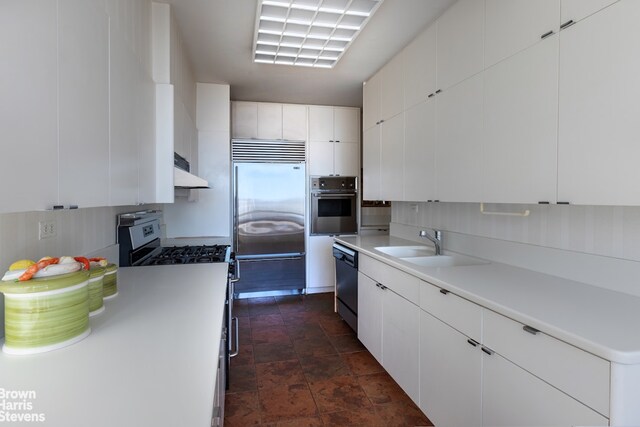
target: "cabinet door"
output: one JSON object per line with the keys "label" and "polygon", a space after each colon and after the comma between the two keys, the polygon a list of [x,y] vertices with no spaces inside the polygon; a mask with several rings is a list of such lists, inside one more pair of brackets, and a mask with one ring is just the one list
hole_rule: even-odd
{"label": "cabinet door", "polygon": [[380,73],[378,73],[365,82],[363,86],[363,129],[367,130],[376,125],[380,118]]}
{"label": "cabinet door", "polygon": [[0,56],[4,65],[0,67],[0,126],[3,143],[3,164],[0,170],[0,179],[3,184],[0,188],[0,212],[13,212],[49,209],[58,202],[58,167],[57,76],[57,3],[32,0],[19,1],[3,2],[0,17],[0,35],[3,41],[0,45]]}
{"label": "cabinet door", "polygon": [[482,426],[482,401],[481,397],[482,387],[482,358],[479,344],[475,343],[459,332],[424,311],[420,311],[420,408],[437,427]]}
{"label": "cabinet door", "polygon": [[315,141],[313,140],[308,143],[309,151],[308,156],[309,160],[308,171],[309,175],[334,175],[334,143],[327,141]]}
{"label": "cabinet door", "polygon": [[425,201],[434,199],[435,187],[435,129],[436,103],[435,99],[429,99],[405,111],[404,173],[404,199],[408,201]]}
{"label": "cabinet door", "polygon": [[108,206],[108,191],[98,191],[109,187],[109,115],[108,18],[98,1],[76,0],[60,0],[59,5],[59,186],[59,203],[65,205],[76,205],[82,207]]}
{"label": "cabinet door", "polygon": [[429,95],[435,92],[436,88],[436,77],[437,25],[432,25],[417,37],[403,50],[404,86],[404,111],[426,100]]}
{"label": "cabinet door", "polygon": [[483,75],[477,75],[445,91],[436,97],[437,103],[436,190],[437,198],[442,201],[455,202],[481,202],[481,192],[483,129]]}
{"label": "cabinet door", "polygon": [[286,104],[282,106],[282,138],[286,140],[292,140],[307,141],[307,107],[304,105],[294,105]]}
{"label": "cabinet door", "polygon": [[309,106],[309,137],[310,141],[334,141],[334,124],[333,107],[313,106]]}
{"label": "cabinet door", "polygon": [[398,54],[380,70],[380,119],[386,120],[402,112],[404,104],[403,83],[403,58],[401,54]]}
{"label": "cabinet door", "polygon": [[438,89],[444,90],[483,70],[484,42],[484,10],[485,4],[484,0],[459,0],[450,7],[437,21],[437,83]]}
{"label": "cabinet door", "polygon": [[404,200],[403,195],[404,169],[404,113],[403,113],[385,121],[381,126],[381,164],[380,183],[380,197],[385,200],[394,200],[399,201]]}
{"label": "cabinet door", "polygon": [[369,129],[364,132],[363,145],[363,183],[362,188],[364,200],[380,200],[381,166],[380,126],[375,126]]}
{"label": "cabinet door", "polygon": [[360,110],[357,108],[346,108],[336,107],[334,110],[334,140],[337,142],[359,142],[360,138]]}
{"label": "cabinet door", "polygon": [[419,378],[417,374],[419,370],[420,311],[419,307],[398,295],[392,291],[387,289],[382,292],[383,303],[382,346],[382,365],[413,401],[419,404]]}
{"label": "cabinet door", "polygon": [[618,1],[619,0],[562,0],[561,5],[561,23],[565,23],[572,20],[577,22],[593,14]]}
{"label": "cabinet door", "polygon": [[[110,37],[110,205],[133,205],[137,203],[138,191],[137,142],[136,105],[132,100],[132,94],[136,93],[137,70],[138,60],[130,49],[121,32],[117,31],[112,27],[109,33]],[[114,21],[110,21],[110,25],[114,25]]]}
{"label": "cabinet door", "polygon": [[[166,160],[166,153],[164,152],[158,156],[158,151],[164,151],[157,146],[155,129],[156,119],[155,101],[156,86],[151,77],[144,67],[138,66],[138,90],[136,98],[136,118],[138,138],[138,203],[159,203],[159,197],[163,197],[164,188],[157,191],[156,188],[160,181],[157,175],[162,173],[157,166],[157,162],[161,159]],[[198,137],[195,123],[191,120],[189,139],[191,147],[192,158],[191,162],[195,171],[198,172]]]}
{"label": "cabinet door", "polygon": [[540,41],[542,35],[552,31],[556,32],[559,26],[560,0],[486,0],[485,17],[486,22],[485,55],[485,69],[506,58]]}
{"label": "cabinet door", "polygon": [[282,104],[268,103],[258,103],[257,108],[257,115],[258,119],[257,130],[257,137],[260,139],[282,139],[283,131],[283,115]]}
{"label": "cabinet door", "polygon": [[558,67],[558,35],[556,34],[529,48],[495,65],[484,72],[484,114],[485,132],[483,156],[483,201],[499,203],[536,203],[540,201],[555,202],[557,185]]}
{"label": "cabinet door", "polygon": [[375,281],[358,271],[358,338],[378,361],[382,364],[382,295],[383,293]]}
{"label": "cabinet door", "polygon": [[344,176],[360,176],[360,144],[356,142],[334,142],[334,174]]}
{"label": "cabinet door", "polygon": [[603,416],[577,401],[512,363],[498,354],[494,353],[490,355],[483,354],[483,374],[482,403],[483,425],[499,427],[538,426],[608,426],[608,420]]}
{"label": "cabinet door", "polygon": [[332,247],[333,241],[333,237],[329,236],[309,236],[306,257],[308,266],[307,271],[307,288],[312,288],[335,287],[335,267]]}
{"label": "cabinet door", "polygon": [[640,56],[635,54],[640,36],[640,26],[636,25],[640,17],[640,1],[621,1],[603,10],[580,23],[562,31],[560,43],[560,94],[558,168],[558,200],[587,205],[640,205],[640,188],[637,184],[640,147],[637,140],[640,133],[640,78]]}
{"label": "cabinet door", "polygon": [[232,138],[257,138],[258,132],[258,105],[254,102],[248,102],[234,101],[232,104]]}

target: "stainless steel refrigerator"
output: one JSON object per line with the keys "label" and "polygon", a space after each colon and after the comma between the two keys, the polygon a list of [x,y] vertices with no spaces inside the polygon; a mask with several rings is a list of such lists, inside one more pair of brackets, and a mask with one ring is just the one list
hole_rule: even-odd
{"label": "stainless steel refrigerator", "polygon": [[[245,157],[237,155],[234,139],[234,249],[240,264],[241,279],[236,286],[237,293],[288,290],[301,290],[305,288],[305,162],[279,157]],[[253,145],[261,146],[267,141],[252,141]]]}

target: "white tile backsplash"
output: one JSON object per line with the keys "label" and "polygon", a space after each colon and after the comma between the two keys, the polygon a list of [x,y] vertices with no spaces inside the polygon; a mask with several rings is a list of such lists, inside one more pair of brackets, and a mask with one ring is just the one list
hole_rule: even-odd
{"label": "white tile backsplash", "polygon": [[[570,251],[635,261],[640,261],[640,207],[583,206],[547,205],[525,205],[495,204],[485,205],[485,210],[507,212],[521,212],[528,208],[531,212],[528,217],[518,217],[482,215],[478,203],[430,203],[392,202],[392,222],[412,226],[438,229],[465,234]],[[416,213],[414,205],[419,206]]]}
{"label": "white tile backsplash", "polygon": [[[106,207],[71,210],[0,214],[0,274],[4,274],[12,262],[21,259],[30,259],[37,260],[44,256],[60,256],[65,255],[80,256],[92,253],[115,244],[116,224],[116,215],[120,213],[140,210],[151,206],[125,206],[121,207]],[[55,221],[58,228],[56,237],[42,240],[38,240],[38,222],[45,221]],[[0,338],[4,336],[4,300],[0,293]]]}

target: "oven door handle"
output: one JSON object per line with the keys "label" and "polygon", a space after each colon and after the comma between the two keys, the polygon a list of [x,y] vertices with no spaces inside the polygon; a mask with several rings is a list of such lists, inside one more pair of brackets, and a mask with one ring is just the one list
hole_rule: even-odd
{"label": "oven door handle", "polygon": [[237,259],[235,259],[234,263],[235,267],[234,276],[236,276],[232,279],[230,279],[230,283],[233,284],[239,281],[240,281],[240,261]]}
{"label": "oven door handle", "polygon": [[235,346],[231,346],[235,348],[235,350],[229,354],[230,357],[234,357],[238,355],[239,353],[239,318],[237,317],[233,317],[232,320],[235,325],[235,334],[234,332],[235,340]]}

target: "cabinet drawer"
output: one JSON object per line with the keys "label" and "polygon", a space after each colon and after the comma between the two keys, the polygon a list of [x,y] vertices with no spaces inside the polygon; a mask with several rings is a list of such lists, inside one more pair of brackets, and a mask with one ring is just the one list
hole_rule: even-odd
{"label": "cabinet drawer", "polygon": [[359,271],[365,274],[379,283],[387,287],[414,304],[418,305],[420,297],[419,289],[420,281],[417,277],[415,277],[367,256],[361,254],[359,258]]}
{"label": "cabinet drawer", "polygon": [[534,329],[527,332],[525,325],[488,310],[484,310],[483,316],[484,326],[484,345],[526,370],[608,417],[609,412],[610,363],[607,361]]}
{"label": "cabinet drawer", "polygon": [[420,308],[441,320],[465,335],[479,342],[482,342],[482,309],[481,307],[458,296],[433,285],[427,282],[422,281],[420,285]]}

